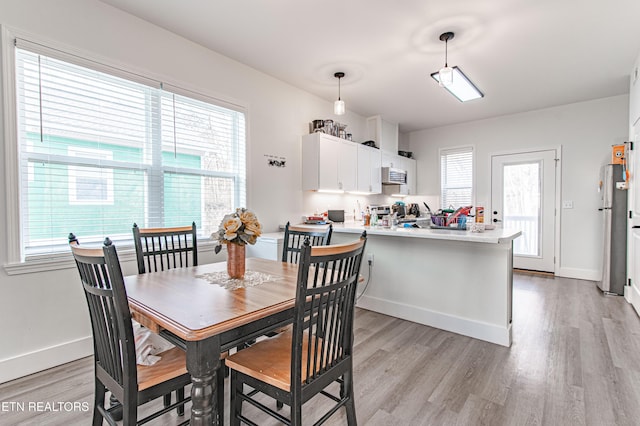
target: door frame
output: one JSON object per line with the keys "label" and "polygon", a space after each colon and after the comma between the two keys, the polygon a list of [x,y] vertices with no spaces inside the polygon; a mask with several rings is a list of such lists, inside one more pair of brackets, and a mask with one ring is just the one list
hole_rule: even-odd
{"label": "door frame", "polygon": [[558,275],[562,276],[561,271],[561,246],[560,242],[561,210],[561,202],[562,196],[561,192],[562,184],[561,180],[562,172],[562,145],[556,146],[546,146],[495,151],[489,153],[487,161],[487,166],[490,173],[490,178],[488,184],[489,188],[488,192],[490,209],[489,212],[493,211],[493,206],[491,203],[493,198],[492,179],[493,181],[492,170],[492,160],[494,156],[535,153],[542,151],[556,150],[555,182],[554,231],[554,256],[555,258],[553,270],[554,275]]}

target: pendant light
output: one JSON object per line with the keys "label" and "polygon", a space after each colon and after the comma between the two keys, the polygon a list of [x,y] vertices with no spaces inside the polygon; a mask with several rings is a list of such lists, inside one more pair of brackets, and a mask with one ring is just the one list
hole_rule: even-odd
{"label": "pendant light", "polygon": [[440,35],[439,39],[445,42],[445,66],[438,71],[431,74],[431,77],[438,82],[441,87],[443,87],[458,99],[459,101],[464,102],[484,97],[484,95],[471,81],[462,71],[458,66],[448,67],[448,41],[454,38],[454,32],[446,32]]}
{"label": "pendant light", "polygon": [[454,38],[454,32],[446,32],[441,34],[439,38],[440,40],[445,42],[445,63],[444,67],[440,69],[439,74],[439,85],[442,87],[447,87],[453,84],[453,69],[448,66],[448,41]]}
{"label": "pendant light", "polygon": [[334,114],[337,115],[344,115],[346,110],[344,101],[342,101],[340,95],[341,95],[340,90],[341,89],[340,84],[341,79],[345,76],[345,72],[336,72],[334,75],[335,78],[338,78],[339,88],[339,94],[338,98],[339,99],[334,102]]}

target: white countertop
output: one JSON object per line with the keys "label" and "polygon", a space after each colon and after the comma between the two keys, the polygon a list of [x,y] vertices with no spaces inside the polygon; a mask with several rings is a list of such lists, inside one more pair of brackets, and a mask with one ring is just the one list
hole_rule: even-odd
{"label": "white countertop", "polygon": [[354,222],[348,223],[341,224],[333,223],[333,232],[340,233],[351,233],[360,234],[366,230],[368,235],[381,235],[386,236],[431,239],[454,241],[458,241],[482,243],[492,243],[494,244],[510,242],[521,235],[521,231],[506,230],[497,228],[493,230],[486,230],[483,232],[472,232],[470,231],[422,228],[407,228],[399,226],[395,228],[373,227],[366,227],[359,223]]}

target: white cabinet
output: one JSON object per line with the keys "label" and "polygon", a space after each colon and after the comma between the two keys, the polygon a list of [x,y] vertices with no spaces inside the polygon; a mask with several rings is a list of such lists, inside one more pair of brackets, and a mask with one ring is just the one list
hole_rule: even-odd
{"label": "white cabinet", "polygon": [[407,158],[403,158],[403,162],[404,166],[403,167],[407,173],[407,189],[408,195],[417,195],[417,183],[416,185],[417,177],[417,165],[416,160]]}
{"label": "white cabinet", "polygon": [[259,237],[254,245],[246,245],[246,249],[247,257],[252,257],[280,261],[282,258],[284,236],[284,232],[276,232],[274,233],[267,233],[263,234]]}
{"label": "white cabinet", "polygon": [[378,115],[379,116],[368,117],[366,120],[367,134],[367,138],[376,142],[376,146],[385,151],[396,153],[398,149],[398,135],[399,129],[397,124],[391,123],[382,119],[382,117]]}
{"label": "white cabinet", "polygon": [[401,156],[392,154],[387,152],[382,152],[382,167],[390,167],[405,170],[407,174],[407,181],[406,185],[385,185],[384,193],[388,195],[415,195],[417,192],[417,187],[416,183],[417,179],[417,164],[415,159],[411,159]]}
{"label": "white cabinet", "polygon": [[381,176],[381,170],[382,158],[380,150],[375,148],[369,147],[365,145],[359,145],[357,151],[357,191],[375,194],[382,193]]}
{"label": "white cabinet", "polygon": [[357,180],[357,152],[358,144],[321,133],[316,133],[303,136],[302,141],[302,181],[303,190],[320,190],[355,191]]}

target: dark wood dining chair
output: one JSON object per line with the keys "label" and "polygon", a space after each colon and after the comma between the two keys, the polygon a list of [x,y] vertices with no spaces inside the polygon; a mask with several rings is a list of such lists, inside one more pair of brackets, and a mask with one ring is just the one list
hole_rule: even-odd
{"label": "dark wood dining chair", "polygon": [[290,263],[298,263],[300,258],[301,249],[306,238],[309,238],[311,246],[316,246],[329,245],[331,240],[332,230],[332,224],[326,225],[291,225],[288,221],[285,227],[283,246],[282,261]]}
{"label": "dark wood dining chair", "polygon": [[[139,274],[162,271],[169,269],[193,266],[198,266],[197,238],[195,221],[191,226],[156,228],[139,228],[135,222],[132,228]],[[221,365],[217,373],[218,380],[217,384],[218,390],[218,403],[220,418],[224,416],[224,382],[225,374],[224,359],[228,353],[223,353],[221,357]],[[171,406],[171,395],[167,394],[164,399],[164,406]]]}
{"label": "dark wood dining chair", "polygon": [[139,274],[161,271],[168,269],[198,265],[196,226],[194,221],[191,226],[158,228],[139,228],[135,222],[132,229],[133,233]]}
{"label": "dark wood dining chair", "polygon": [[[89,309],[93,335],[94,349],[94,369],[95,391],[93,421],[94,426],[102,425],[105,419],[110,425],[116,425],[112,411],[122,408],[122,424],[126,426],[143,424],[175,408],[179,408],[179,413],[184,413],[184,406],[191,398],[184,398],[184,392],[178,397],[176,402],[140,420],[137,419],[139,406],[174,391],[178,392],[191,382],[191,378],[186,369],[186,356],[184,351],[178,348],[173,348],[160,354],[161,360],[150,366],[136,365],[136,351],[132,323],[123,276],[115,246],[107,237],[102,248],[85,248],[79,246],[74,236],[70,234],[70,247],[77,266]],[[105,409],[105,396],[107,389],[122,405]]]}
{"label": "dark wood dining chair", "polygon": [[[272,338],[259,341],[250,347],[230,356],[225,363],[231,370],[231,425],[256,424],[242,414],[243,401],[248,403],[288,425],[302,425],[302,405],[320,392],[336,403],[315,424],[321,424],[340,408],[345,405],[348,425],[356,425],[356,418],[353,387],[353,328],[355,296],[359,272],[366,242],[366,232],[359,240],[352,243],[324,246],[311,246],[308,238],[303,245],[299,267],[293,325],[289,330]],[[292,408],[289,419],[253,397],[257,393],[263,393]],[[334,382],[340,383],[340,394],[330,393],[326,388]]]}

